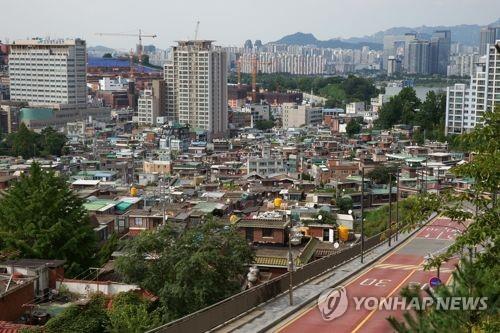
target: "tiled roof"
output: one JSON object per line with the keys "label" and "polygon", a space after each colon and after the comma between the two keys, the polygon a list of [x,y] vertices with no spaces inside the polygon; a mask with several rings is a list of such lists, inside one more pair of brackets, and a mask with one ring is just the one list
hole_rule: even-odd
{"label": "tiled roof", "polygon": [[279,229],[285,229],[288,224],[288,221],[284,221],[281,219],[242,219],[237,222],[237,226],[240,227],[266,228]]}

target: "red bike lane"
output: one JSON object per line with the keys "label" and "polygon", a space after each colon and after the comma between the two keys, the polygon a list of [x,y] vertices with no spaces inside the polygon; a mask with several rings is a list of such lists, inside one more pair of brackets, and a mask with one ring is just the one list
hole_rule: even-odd
{"label": "red bike lane", "polygon": [[[408,240],[394,252],[388,255],[357,276],[350,280],[345,286],[348,302],[347,310],[343,315],[330,321],[323,319],[317,304],[313,304],[281,325],[276,331],[283,332],[382,332],[392,331],[389,322],[385,319],[390,316],[402,317],[403,310],[379,310],[372,307],[356,306],[355,297],[358,301],[363,297],[374,297],[379,300],[393,296],[398,296],[401,290],[410,283],[422,285],[428,282],[430,278],[437,275],[436,271],[423,271],[424,258],[427,254],[445,248],[449,245],[456,234],[454,227],[448,219],[438,218],[432,222]],[[457,261],[456,259],[442,265],[440,271],[440,277],[443,282],[448,281]],[[436,229],[443,228],[442,232]]]}

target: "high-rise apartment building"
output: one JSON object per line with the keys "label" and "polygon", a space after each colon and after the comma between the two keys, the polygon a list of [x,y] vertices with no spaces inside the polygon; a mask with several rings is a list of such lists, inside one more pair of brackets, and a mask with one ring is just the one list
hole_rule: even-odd
{"label": "high-rise apartment building", "polygon": [[147,89],[143,91],[138,100],[138,106],[137,123],[140,125],[157,125],[157,118],[164,115],[165,109],[165,97],[164,80],[153,80],[151,89]]}
{"label": "high-rise apartment building", "polygon": [[500,27],[485,27],[481,29],[480,34],[480,41],[479,52],[480,56],[485,55],[488,49],[488,44],[492,45],[495,44],[496,40],[500,39]]}
{"label": "high-rise apartment building", "polygon": [[434,35],[431,39],[430,44],[430,53],[429,72],[432,74],[447,75],[447,68],[449,64],[451,47],[451,32],[448,30],[439,30],[435,31]]}
{"label": "high-rise apartment building", "polygon": [[80,39],[68,40],[37,39],[15,41],[11,46],[9,58],[10,92],[11,100],[18,101],[25,101],[32,105],[51,106],[55,105],[64,106],[85,106],[87,101],[86,74],[86,42]]}
{"label": "high-rise apartment building", "polygon": [[429,74],[430,64],[430,42],[422,40],[416,40],[408,43],[408,50],[407,54],[408,60],[408,65],[407,72],[410,74]]}
{"label": "high-rise apartment building", "polygon": [[166,116],[168,120],[189,125],[193,128],[205,130],[216,136],[222,135],[227,131],[228,125],[227,98],[227,53],[219,47],[212,46],[212,41],[204,40],[179,41],[177,46],[172,47],[171,60],[165,65],[164,72],[166,91]]}
{"label": "high-rise apartment building", "polygon": [[484,113],[493,111],[496,106],[500,106],[500,40],[497,40],[495,44],[491,44],[488,48],[485,56],[481,58],[476,75],[472,77],[469,89],[463,85],[457,85],[447,90],[447,103],[446,107],[445,132],[450,134],[467,132],[478,124],[482,123],[483,119]]}

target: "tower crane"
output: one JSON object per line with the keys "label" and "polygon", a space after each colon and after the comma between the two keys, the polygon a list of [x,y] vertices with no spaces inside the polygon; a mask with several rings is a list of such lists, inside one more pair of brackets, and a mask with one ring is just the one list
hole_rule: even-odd
{"label": "tower crane", "polygon": [[264,65],[268,66],[272,64],[272,62],[265,62],[258,59],[256,53],[254,53],[251,60],[252,64],[252,103],[255,103],[257,98],[257,93],[256,89],[257,83],[258,66],[260,65]]}
{"label": "tower crane", "polygon": [[138,34],[130,33],[96,33],[96,35],[101,36],[109,36],[130,37],[134,37],[138,38],[138,55],[137,53],[139,63],[139,67],[143,68],[142,67],[142,58],[143,48],[142,39],[145,38],[155,38],[158,36],[155,34],[143,34],[141,29],[139,29]]}

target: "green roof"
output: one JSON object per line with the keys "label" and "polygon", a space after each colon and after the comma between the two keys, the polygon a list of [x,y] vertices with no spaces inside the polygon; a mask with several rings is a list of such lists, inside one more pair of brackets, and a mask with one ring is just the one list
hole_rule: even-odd
{"label": "green roof", "polygon": [[109,209],[117,204],[117,202],[113,200],[99,199],[96,200],[85,202],[83,206],[86,210],[91,211],[97,211]]}
{"label": "green roof", "polygon": [[121,211],[119,212],[123,212],[125,211],[133,205],[132,203],[128,202],[126,202],[122,201],[116,205],[117,210]]}
{"label": "green roof", "polygon": [[52,118],[53,116],[54,110],[49,108],[21,108],[20,111],[20,120],[23,121],[34,121],[47,120]]}

